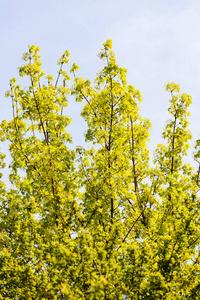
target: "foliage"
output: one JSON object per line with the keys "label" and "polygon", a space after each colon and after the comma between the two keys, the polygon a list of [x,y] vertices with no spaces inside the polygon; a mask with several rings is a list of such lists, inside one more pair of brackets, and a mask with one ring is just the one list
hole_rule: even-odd
{"label": "foliage", "polygon": [[[166,123],[163,133],[163,143],[157,146],[154,156],[154,165],[150,164],[147,143],[149,139],[150,121],[141,116],[138,105],[142,100],[140,91],[127,84],[126,70],[118,66],[112,48],[112,41],[108,39],[98,57],[104,61],[104,67],[97,75],[94,84],[77,76],[78,65],[73,64],[70,70],[74,83],[69,87],[70,77],[64,67],[69,62],[69,54],[67,50],[58,61],[59,69],[56,81],[51,74],[46,76],[42,70],[38,47],[30,46],[28,52],[23,55],[24,64],[19,68],[19,76],[28,76],[30,83],[28,87],[22,88],[18,85],[15,78],[10,80],[10,90],[5,94],[12,101],[13,119],[1,123],[1,141],[8,141],[11,158],[9,179],[12,186],[8,190],[1,180],[0,207],[0,299],[32,300],[37,299],[110,299],[199,299],[200,251],[199,253],[200,223],[199,213],[200,203],[198,195],[200,167],[200,140],[196,141],[194,159],[198,165],[197,171],[184,162],[192,135],[188,129],[189,107],[192,101],[191,96],[187,94],[181,94],[179,85],[172,83],[166,83],[166,91],[170,93],[169,112],[171,119]],[[67,97],[69,94],[84,104],[81,114],[87,124],[86,141],[90,142],[87,148],[79,146],[72,150],[68,147],[72,140],[66,129],[72,119],[63,113],[68,103]],[[1,169],[5,166],[3,160],[5,155],[1,153]]]}

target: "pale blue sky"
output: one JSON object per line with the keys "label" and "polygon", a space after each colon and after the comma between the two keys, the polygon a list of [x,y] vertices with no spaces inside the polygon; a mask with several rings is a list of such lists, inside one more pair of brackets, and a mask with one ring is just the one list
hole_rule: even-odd
{"label": "pale blue sky", "polygon": [[[163,86],[168,81],[173,81],[181,84],[182,91],[190,93],[193,98],[190,122],[194,137],[198,136],[200,121],[199,115],[200,105],[200,0],[194,0],[85,0],[37,0],[33,1],[25,0],[0,0],[0,36],[1,40],[0,57],[0,82],[1,120],[9,116],[10,104],[8,100],[4,100],[4,94],[8,87],[9,79],[17,76],[17,69],[20,65],[22,53],[26,51],[28,44],[34,44],[40,46],[44,69],[48,73],[56,74],[57,69],[56,62],[64,50],[68,49],[71,55],[71,63],[76,62],[80,67],[79,75],[88,78],[93,79],[96,73],[102,65],[97,56],[103,43],[110,37],[113,41],[113,46],[119,65],[128,69],[128,82],[140,90],[143,96],[143,103],[141,107],[142,114],[150,119],[153,124],[151,150],[160,140],[160,134],[166,120],[169,95],[164,90]],[[71,99],[68,113],[74,121],[70,129],[74,137],[75,144],[81,144],[83,140],[82,136],[83,122],[79,117],[80,106]]]}

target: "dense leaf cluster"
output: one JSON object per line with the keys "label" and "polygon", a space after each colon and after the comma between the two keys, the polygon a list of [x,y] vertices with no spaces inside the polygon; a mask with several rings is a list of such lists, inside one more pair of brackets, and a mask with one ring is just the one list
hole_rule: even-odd
{"label": "dense leaf cluster", "polygon": [[[28,300],[51,299],[87,300],[148,299],[200,299],[200,286],[199,282],[200,270],[200,219],[199,215],[200,201],[198,196],[200,167],[200,140],[196,141],[194,158],[198,166],[197,171],[184,162],[192,135],[188,129],[189,107],[192,101],[191,96],[187,94],[181,94],[179,85],[167,82],[166,91],[170,93],[169,111],[170,117],[165,126],[163,133],[163,143],[157,146],[154,156],[154,165],[150,164],[147,143],[149,139],[150,121],[140,115],[138,104],[142,100],[140,91],[127,84],[126,70],[118,66],[112,48],[112,43],[109,39],[103,46],[99,56],[104,62],[104,67],[97,75],[94,84],[77,76],[78,65],[73,64],[70,70],[73,82],[69,88],[70,77],[64,67],[69,62],[69,54],[67,50],[58,61],[59,69],[56,80],[51,74],[46,76],[42,70],[38,47],[30,46],[28,52],[23,55],[24,64],[19,68],[19,76],[28,76],[30,83],[28,87],[23,88],[18,85],[15,79],[10,80],[10,90],[5,94],[11,100],[13,116],[10,121],[2,120],[0,135],[1,141],[8,141],[11,158],[9,179],[12,187],[7,190],[4,183],[0,181],[0,299]],[[72,150],[68,145],[73,141],[66,128],[72,120],[64,113],[68,103],[67,96],[70,94],[84,104],[81,114],[87,124],[86,141],[91,142],[87,148],[79,146]],[[5,155],[1,154],[1,168],[5,167],[3,160]]]}

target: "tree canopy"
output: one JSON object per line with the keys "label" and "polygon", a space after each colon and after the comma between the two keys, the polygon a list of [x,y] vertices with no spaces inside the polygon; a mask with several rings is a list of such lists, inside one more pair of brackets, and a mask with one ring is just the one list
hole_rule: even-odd
{"label": "tree canopy", "polygon": [[[102,70],[98,72],[93,83],[78,76],[78,66],[74,63],[68,70],[69,52],[65,52],[58,61],[59,70],[56,79],[51,75],[45,75],[37,46],[29,46],[28,51],[23,56],[23,64],[19,69],[19,76],[29,78],[29,87],[20,87],[15,78],[10,80],[10,90],[6,92],[6,96],[11,102],[12,116],[11,120],[3,120],[0,125],[0,139],[9,142],[9,151],[11,158],[9,180],[12,188],[7,188],[2,179],[0,186],[0,299],[30,300],[49,299],[89,300],[146,299],[200,299],[200,220],[199,216],[200,202],[198,192],[200,185],[200,140],[196,141],[193,158],[197,165],[196,169],[184,161],[192,136],[188,128],[189,107],[192,102],[191,95],[180,92],[180,85],[173,83],[166,83],[166,90],[169,94],[169,119],[166,123],[162,135],[163,141],[154,151],[153,164],[150,163],[148,145],[151,122],[140,115],[139,104],[142,100],[141,92],[126,82],[127,70],[118,66],[112,47],[112,40],[107,40],[98,56],[104,63]],[[71,147],[72,138],[66,130],[72,119],[65,114],[68,103],[68,95],[83,103],[82,115],[87,125],[85,139],[89,142],[87,147],[78,146]],[[5,154],[1,154],[0,165],[3,173]]]}

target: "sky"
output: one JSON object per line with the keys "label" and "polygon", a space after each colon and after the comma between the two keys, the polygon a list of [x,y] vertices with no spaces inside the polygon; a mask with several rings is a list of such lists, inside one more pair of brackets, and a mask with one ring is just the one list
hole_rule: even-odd
{"label": "sky", "polygon": [[[150,119],[152,124],[150,148],[151,152],[160,141],[161,133],[166,121],[169,117],[167,111],[170,95],[165,92],[164,86],[168,80],[181,84],[181,91],[189,93],[193,98],[193,103],[191,108],[190,127],[195,139],[200,137],[200,120],[199,116],[200,104],[200,0],[194,0],[77,0],[0,0],[0,35],[1,41],[0,54],[0,98],[1,104],[0,121],[11,116],[11,102],[3,96],[9,87],[9,79],[17,76],[17,68],[22,64],[21,55],[27,51],[29,44],[38,45],[41,49],[44,73],[56,75],[57,69],[57,60],[67,48],[70,53],[70,63],[75,62],[80,68],[78,75],[93,81],[97,72],[102,67],[102,63],[97,56],[104,42],[108,39],[112,39],[114,50],[118,64],[128,70],[128,82],[141,91],[143,98],[143,102],[140,106],[142,116]],[[83,133],[86,127],[80,116],[81,104],[75,103],[74,99],[69,98],[69,107],[66,113],[72,117],[72,123],[69,128],[76,146],[84,143]],[[7,150],[2,144],[2,152]]]}

